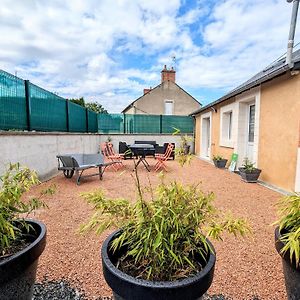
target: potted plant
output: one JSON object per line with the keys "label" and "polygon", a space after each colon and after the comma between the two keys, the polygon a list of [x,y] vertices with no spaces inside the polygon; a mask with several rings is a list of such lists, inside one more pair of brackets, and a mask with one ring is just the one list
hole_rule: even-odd
{"label": "potted plant", "polygon": [[213,158],[213,160],[215,167],[220,168],[225,168],[227,161],[227,159],[225,159],[220,155],[214,155]]}
{"label": "potted plant", "polygon": [[261,172],[261,170],[255,167],[253,163],[247,158],[245,158],[242,167],[239,168],[239,170],[242,180],[243,180],[250,183],[256,183]]}
{"label": "potted plant", "polygon": [[279,221],[275,223],[279,225],[275,228],[275,246],[277,251],[281,255],[287,295],[289,300],[293,300],[300,299],[300,194],[294,194],[282,198],[279,203]]}
{"label": "potted plant", "polygon": [[124,199],[112,199],[106,198],[101,190],[83,194],[84,198],[94,205],[95,213],[89,222],[81,227],[83,231],[93,229],[100,233],[109,228],[116,227],[121,229],[111,234],[104,242],[101,250],[103,273],[108,285],[112,288],[115,299],[131,300],[138,299],[148,300],[153,299],[175,300],[180,299],[192,300],[200,298],[207,290],[212,283],[216,256],[215,250],[208,237],[220,239],[223,231],[235,234],[245,235],[250,229],[245,219],[235,219],[230,215],[223,215],[213,206],[214,193],[205,194],[195,185],[184,186],[176,181],[166,185],[163,179],[154,192],[150,188],[151,200],[146,200],[136,172],[136,184],[138,192],[138,199],[134,202]]}
{"label": "potted plant", "polygon": [[46,228],[44,224],[33,220],[25,219],[27,215],[36,209],[44,205],[39,199],[32,199],[25,202],[21,200],[22,194],[30,189],[30,187],[38,182],[36,173],[29,170],[28,168],[22,167],[18,164],[10,164],[6,173],[1,177],[2,185],[0,192],[0,299],[31,299],[33,286],[34,285],[38,259],[45,247],[46,241]]}

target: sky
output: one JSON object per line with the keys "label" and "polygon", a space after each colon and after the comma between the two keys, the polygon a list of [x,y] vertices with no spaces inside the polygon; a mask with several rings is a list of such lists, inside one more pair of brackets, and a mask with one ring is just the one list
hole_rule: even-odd
{"label": "sky", "polygon": [[[96,101],[111,113],[119,113],[130,103],[143,94],[143,89],[157,86],[161,81],[161,71],[164,65],[176,68],[176,83],[204,105],[216,100],[261,70],[286,52],[292,7],[286,0],[223,0],[219,1],[201,0],[76,0],[69,1],[55,0],[0,0],[0,69],[7,71],[40,86],[65,98],[75,98],[84,97],[86,101]],[[296,30],[296,42],[300,40],[299,30]]]}

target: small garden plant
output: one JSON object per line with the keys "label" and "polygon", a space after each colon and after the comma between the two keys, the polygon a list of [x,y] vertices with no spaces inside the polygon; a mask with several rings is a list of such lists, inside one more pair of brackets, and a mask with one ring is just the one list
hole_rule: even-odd
{"label": "small garden plant", "polygon": [[252,162],[246,157],[243,162],[242,168],[246,171],[246,172],[251,173],[255,170],[256,170],[255,163]]}
{"label": "small garden plant", "polygon": [[[136,202],[121,198],[117,199],[107,198],[101,190],[83,194],[84,198],[90,203],[94,205],[95,212],[89,222],[81,227],[82,231],[94,229],[98,234],[111,227],[121,228],[121,234],[111,243],[111,248],[114,252],[125,248],[126,252],[121,256],[116,265],[120,270],[134,277],[157,281],[170,281],[192,276],[203,268],[211,250],[206,237],[220,239],[224,231],[237,235],[245,236],[250,230],[247,220],[241,218],[237,219],[228,214],[223,214],[214,206],[213,202],[215,197],[213,193],[204,193],[195,185],[184,185],[175,181],[168,184],[164,183],[164,177],[154,191],[150,190],[150,199],[145,201],[145,195],[141,187],[136,171],[135,179],[138,193],[138,198]],[[195,258],[201,257],[202,264]]]}
{"label": "small garden plant", "polygon": [[21,199],[23,193],[29,190],[31,186],[39,183],[36,173],[25,167],[21,167],[18,162],[15,164],[10,164],[5,174],[0,179],[2,183],[2,186],[0,190],[0,258],[9,255],[14,251],[12,248],[16,248],[18,244],[22,244],[22,233],[24,229],[28,232],[30,228],[28,224],[27,225],[22,216],[25,213],[25,217],[33,211],[45,205],[38,199],[34,198],[24,202]]}
{"label": "small garden plant", "polygon": [[297,194],[290,195],[282,198],[278,204],[279,210],[278,209],[280,220],[276,223],[279,225],[279,229],[281,233],[281,241],[285,244],[282,250],[282,254],[286,253],[288,250],[290,255],[290,259],[292,263],[294,262],[300,269],[300,193],[295,193]]}
{"label": "small garden plant", "polygon": [[193,141],[193,138],[188,136],[186,133],[185,135],[181,134],[181,133],[180,129],[173,127],[174,130],[173,135],[179,135],[180,133],[180,140],[179,147],[175,148],[175,154],[178,161],[181,166],[183,166],[187,163],[191,163],[190,162],[193,157],[192,154],[189,153],[187,149],[188,145],[188,143]]}
{"label": "small garden plant", "polygon": [[213,158],[213,160],[218,161],[220,161],[224,159],[221,155],[214,155]]}

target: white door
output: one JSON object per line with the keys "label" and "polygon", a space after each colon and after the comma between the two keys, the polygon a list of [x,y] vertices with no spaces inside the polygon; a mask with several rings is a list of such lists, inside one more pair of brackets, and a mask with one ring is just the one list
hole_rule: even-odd
{"label": "white door", "polygon": [[254,139],[255,120],[255,104],[250,104],[248,108],[248,120],[247,137],[246,152],[246,156],[249,160],[253,162],[253,157]]}
{"label": "white door", "polygon": [[210,121],[210,117],[206,118],[203,118],[202,121],[202,128],[201,133],[202,131],[201,142],[201,149],[200,154],[201,152],[201,157],[206,158],[210,158],[210,139],[211,141],[210,132],[210,126],[211,128]]}

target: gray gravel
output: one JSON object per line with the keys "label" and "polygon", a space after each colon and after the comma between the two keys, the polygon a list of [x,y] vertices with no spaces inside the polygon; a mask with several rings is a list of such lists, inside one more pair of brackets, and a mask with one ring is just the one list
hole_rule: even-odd
{"label": "gray gravel", "polygon": [[[34,294],[32,300],[89,300],[84,294],[84,292],[73,287],[70,283],[65,280],[55,281],[51,281],[45,280],[40,283],[36,283],[34,287]],[[232,299],[220,294],[218,295],[211,295],[205,294],[201,300],[234,300]],[[253,296],[252,300],[259,300],[259,297]],[[99,297],[98,299],[104,299]],[[109,299],[113,300],[113,298],[109,298]],[[104,298],[107,299],[109,297]]]}
{"label": "gray gravel", "polygon": [[33,296],[32,300],[63,300],[61,299],[70,300],[87,300],[87,299],[83,292],[73,287],[72,287],[70,283],[64,280],[56,281],[50,281],[46,280],[40,283],[35,283],[34,288]]}

